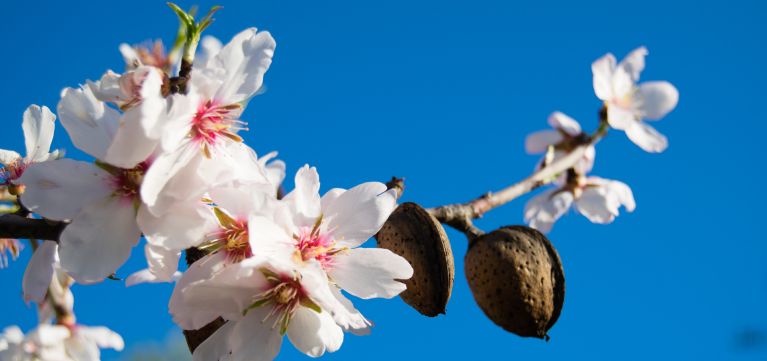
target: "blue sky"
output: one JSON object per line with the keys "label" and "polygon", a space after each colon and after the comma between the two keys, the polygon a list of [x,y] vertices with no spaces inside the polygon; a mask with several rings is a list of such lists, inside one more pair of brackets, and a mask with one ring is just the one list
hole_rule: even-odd
{"label": "blue sky", "polygon": [[[599,102],[592,91],[590,63],[608,51],[620,57],[641,44],[651,51],[643,80],[670,80],[680,91],[679,107],[655,126],[670,139],[670,148],[663,154],[646,154],[615,130],[599,145],[594,174],[627,182],[634,191],[638,209],[608,226],[594,225],[572,212],[549,234],[563,259],[568,289],[562,316],[551,332],[551,342],[518,338],[491,323],[474,302],[463,275],[463,257],[468,243],[461,234],[449,231],[456,258],[456,283],[446,316],[425,319],[400,301],[357,301],[358,307],[377,324],[371,337],[348,336],[340,352],[324,356],[330,360],[449,359],[465,357],[492,359],[764,359],[767,355],[767,269],[767,243],[763,231],[764,138],[767,133],[765,43],[767,7],[759,1],[689,1],[597,2],[543,1],[520,4],[504,1],[392,1],[383,2],[179,1],[182,6],[224,4],[208,34],[227,40],[242,28],[254,26],[271,31],[278,43],[273,65],[266,78],[267,92],[253,100],[245,116],[251,126],[245,140],[260,153],[278,149],[291,174],[306,162],[318,167],[324,190],[397,175],[408,178],[404,200],[431,206],[467,200],[521,179],[531,171],[537,158],[523,154],[524,135],[545,127],[547,114],[558,109],[579,120],[586,129],[594,129]],[[169,42],[176,29],[176,18],[161,0],[131,3],[18,1],[3,6],[4,19],[0,24],[3,78],[0,148],[24,149],[20,126],[22,112],[31,102],[55,108],[60,90],[98,77],[107,69],[123,69],[117,45],[161,37]],[[105,324],[121,333],[129,345],[164,339],[174,327],[166,308],[171,285],[155,285],[126,289],[120,282],[108,281],[96,286],[76,287],[76,313],[83,324]],[[0,274],[0,284],[6,289],[0,301],[0,325],[19,324],[26,330],[34,326],[35,313],[20,300],[21,277],[29,251]],[[477,225],[486,230],[522,222],[524,198],[487,214]],[[70,144],[62,127],[58,128],[54,143],[75,158],[85,157]],[[123,276],[144,266],[140,250],[119,272]],[[285,344],[281,359],[303,359],[289,344]]]}

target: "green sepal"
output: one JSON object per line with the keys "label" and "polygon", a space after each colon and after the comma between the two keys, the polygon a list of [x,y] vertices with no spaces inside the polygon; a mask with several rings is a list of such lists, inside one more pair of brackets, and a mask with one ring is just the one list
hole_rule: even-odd
{"label": "green sepal", "polygon": [[230,216],[225,212],[218,207],[213,207],[214,214],[218,220],[220,225],[224,228],[230,229],[235,227],[237,223],[235,219]]}
{"label": "green sepal", "polygon": [[310,309],[317,313],[322,313],[322,308],[312,300],[310,298],[306,297],[302,297],[300,301],[301,305]]}
{"label": "green sepal", "polygon": [[244,310],[243,309],[242,315],[244,316],[251,310],[265,305],[269,303],[271,301],[267,298],[263,299],[262,299],[255,302],[249,306]]}

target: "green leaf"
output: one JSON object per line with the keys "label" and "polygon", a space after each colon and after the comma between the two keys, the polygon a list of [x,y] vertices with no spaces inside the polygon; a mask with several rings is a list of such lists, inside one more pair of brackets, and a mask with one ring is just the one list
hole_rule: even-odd
{"label": "green leaf", "polygon": [[166,3],[176,14],[179,18],[182,23],[188,28],[191,27],[189,26],[194,27],[194,19],[192,16],[182,9],[177,5],[171,2]]}

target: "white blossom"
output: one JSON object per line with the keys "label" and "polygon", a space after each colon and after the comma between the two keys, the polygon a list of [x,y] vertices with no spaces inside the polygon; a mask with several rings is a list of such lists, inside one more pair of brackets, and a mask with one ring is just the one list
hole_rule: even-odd
{"label": "white blossom", "polygon": [[668,144],[666,137],[659,133],[643,120],[658,120],[675,108],[678,102],[679,95],[677,89],[667,81],[651,81],[638,84],[640,74],[645,65],[645,56],[649,53],[645,47],[640,47],[631,52],[626,58],[616,65],[616,59],[614,55],[609,53],[594,62],[592,66],[594,90],[598,98],[604,101],[607,108],[607,119],[611,127],[625,131],[627,136],[642,149],[649,152],[661,152],[665,150]]}
{"label": "white blossom", "polygon": [[100,349],[109,348],[121,351],[125,345],[121,336],[105,327],[91,327],[80,325],[66,326],[62,325],[40,324],[26,335],[16,326],[7,327],[0,337],[0,361],[100,361]]}
{"label": "white blossom", "polygon": [[194,360],[272,360],[278,354],[282,341],[282,336],[286,334],[293,345],[302,352],[313,357],[338,350],[343,342],[343,330],[334,320],[340,313],[347,312],[330,291],[325,274],[316,263],[297,268],[295,263],[259,257],[253,257],[217,269],[210,267],[210,263],[222,265],[224,255],[219,252],[192,265],[179,281],[170,302],[170,309],[175,321],[184,329],[198,329],[221,315],[228,322],[202,343],[193,354]]}
{"label": "white blossom", "polygon": [[50,152],[50,148],[54,133],[56,116],[45,106],[30,105],[24,112],[22,126],[25,142],[26,154],[23,158],[18,152],[0,149],[0,186],[7,186],[11,188],[19,183],[18,180],[27,168],[34,163],[44,162],[58,157],[58,151]]}
{"label": "white blossom", "polygon": [[[169,206],[179,199],[168,200],[172,192],[179,194],[193,193],[203,185],[208,184],[223,174],[236,172],[241,165],[233,153],[242,153],[244,146],[238,132],[246,127],[240,117],[248,101],[261,88],[264,75],[270,66],[276,43],[268,32],[258,32],[252,27],[238,34],[201,68],[195,68],[192,72],[187,94],[178,94],[171,96],[166,113],[179,115],[166,118],[163,123],[161,144],[162,150],[147,173],[141,190],[142,198],[149,206],[152,213],[158,216],[165,214]],[[264,172],[250,174],[239,174],[234,178],[243,180],[266,177]]]}
{"label": "white blossom", "polygon": [[525,221],[532,227],[545,233],[550,231],[554,223],[574,205],[578,212],[594,223],[603,224],[611,223],[619,214],[619,209],[622,205],[629,213],[635,209],[635,203],[632,191],[625,183],[592,176],[588,177],[579,176],[575,184],[571,183],[545,191],[529,200],[525,207],[524,214]]}
{"label": "white blossom", "polygon": [[[548,124],[554,129],[537,131],[528,135],[525,140],[525,149],[528,154],[537,154],[546,153],[551,145],[554,150],[553,158],[547,160],[549,163],[554,162],[569,153],[575,146],[580,145],[579,138],[588,136],[581,130],[581,126],[577,121],[563,113],[555,111],[548,118]],[[589,145],[584,154],[582,159],[575,165],[576,170],[580,173],[584,174],[590,172],[593,167],[596,153],[594,145]],[[545,158],[538,164],[539,168],[544,162]]]}

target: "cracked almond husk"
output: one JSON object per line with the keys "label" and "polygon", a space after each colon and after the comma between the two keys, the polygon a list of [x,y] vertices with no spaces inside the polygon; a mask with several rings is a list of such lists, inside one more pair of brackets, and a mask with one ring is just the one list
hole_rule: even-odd
{"label": "cracked almond husk", "polygon": [[470,245],[466,255],[464,269],[470,287],[476,301],[487,317],[504,329],[523,337],[534,337],[548,340],[547,332],[556,322],[563,306],[565,289],[564,271],[558,254],[545,235],[534,229],[524,226],[507,226],[477,238]]}
{"label": "cracked almond husk", "polygon": [[378,247],[387,249],[403,257],[410,263],[414,270],[413,278],[404,281],[408,289],[399,295],[406,303],[422,314],[431,317],[445,313],[447,303],[451,295],[454,278],[454,262],[449,240],[441,224],[423,208],[417,204],[408,202],[400,204],[390,217],[376,236]]}

